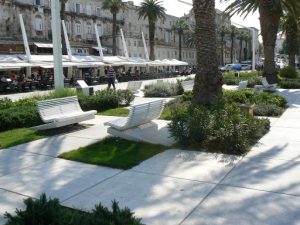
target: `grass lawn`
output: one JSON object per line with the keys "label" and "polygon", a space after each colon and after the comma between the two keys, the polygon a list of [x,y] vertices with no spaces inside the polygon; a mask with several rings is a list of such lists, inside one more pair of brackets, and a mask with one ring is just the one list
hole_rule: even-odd
{"label": "grass lawn", "polygon": [[47,130],[40,130],[42,131],[35,130],[28,128],[19,128],[6,131],[0,132],[0,149],[6,148],[25,143],[52,136],[67,133],[86,128],[85,126],[77,124],[73,124],[73,125]]}
{"label": "grass lawn", "polygon": [[110,137],[97,143],[68,152],[64,153],[59,156],[61,158],[93,164],[106,166],[114,168],[125,169],[129,169],[137,165],[143,161],[159,153],[164,151],[167,147],[161,145],[157,145],[140,142],[130,141],[126,140],[116,137]]}
{"label": "grass lawn", "polygon": [[0,132],[0,149],[2,148],[6,148],[20,144],[36,140],[41,139],[46,137],[46,135],[44,133],[34,130],[26,128],[18,128],[20,129],[15,129],[2,132]]}
{"label": "grass lawn", "polygon": [[124,117],[128,116],[129,112],[129,109],[125,108],[113,108],[115,109],[110,109],[100,112],[97,113],[97,115],[111,116],[115,116]]}

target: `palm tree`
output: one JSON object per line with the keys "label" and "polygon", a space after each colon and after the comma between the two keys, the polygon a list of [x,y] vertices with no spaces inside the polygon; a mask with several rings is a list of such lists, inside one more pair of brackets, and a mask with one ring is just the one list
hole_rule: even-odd
{"label": "palm tree", "polygon": [[195,29],[194,27],[190,27],[189,30],[187,30],[184,34],[184,42],[189,48],[194,47],[195,47]]}
{"label": "palm tree", "polygon": [[189,26],[186,21],[185,19],[181,18],[176,21],[175,22],[172,27],[172,29],[176,32],[177,32],[179,39],[179,60],[182,60],[182,37],[185,31],[189,30]]}
{"label": "palm tree", "polygon": [[150,60],[155,60],[155,54],[154,50],[155,42],[155,28],[156,22],[160,19],[164,21],[166,16],[165,12],[165,8],[161,6],[162,2],[163,1],[155,0],[145,0],[141,3],[141,7],[138,9],[139,19],[142,17],[145,19],[148,18],[149,26],[149,32],[150,52]]}
{"label": "palm tree", "polygon": [[[62,53],[63,55],[67,55],[67,51],[66,42],[64,35],[64,34],[65,33],[61,32],[62,49]],[[65,10],[65,4],[67,0],[60,0],[61,5],[60,10],[60,16],[61,20],[64,20]],[[63,31],[63,29],[61,26],[61,30]],[[65,71],[64,72],[65,74]]]}
{"label": "palm tree", "polygon": [[116,44],[117,26],[117,14],[118,14],[120,10],[124,10],[126,5],[125,4],[122,0],[104,0],[102,4],[102,8],[105,10],[109,10],[113,16],[112,27],[113,46],[113,55],[115,55],[117,54],[116,49]]}
{"label": "palm tree", "polygon": [[248,32],[242,29],[240,30],[239,30],[237,34],[237,38],[239,41],[239,62],[240,64],[242,60],[242,56],[243,42],[246,40]]}
{"label": "palm tree", "polygon": [[297,42],[297,38],[300,32],[299,33],[299,29],[298,25],[300,22],[300,16],[290,12],[286,13],[281,19],[280,23],[282,31],[286,34],[286,40],[287,50],[289,57],[289,66],[293,67],[297,66],[295,64],[295,57],[297,50],[298,43]]}
{"label": "palm tree", "polygon": [[244,54],[244,60],[248,60],[249,59],[248,56],[249,40],[250,42],[252,39],[252,37],[250,33],[248,32],[246,32],[245,35],[244,39],[245,43]]}
{"label": "palm tree", "polygon": [[223,25],[219,27],[218,26],[217,32],[220,38],[221,50],[221,65],[224,65],[224,50],[225,38],[228,33],[229,32],[228,27],[227,25]]}
{"label": "palm tree", "polygon": [[215,0],[193,0],[193,9],[194,11],[196,24],[195,29],[195,40],[197,55],[197,65],[198,69],[195,78],[195,83],[193,89],[193,95],[192,102],[195,104],[203,104],[208,105],[213,103],[217,97],[222,96],[222,74],[218,70],[217,50],[216,37],[216,28],[215,19],[216,15],[215,8]]}
{"label": "palm tree", "polygon": [[230,25],[229,30],[230,37],[231,43],[230,53],[231,63],[233,63],[233,58],[234,42],[237,32],[237,28],[233,25]]}
{"label": "palm tree", "polygon": [[[276,41],[279,25],[280,19],[283,14],[283,10],[285,9],[288,11],[295,9],[300,8],[300,1],[288,0],[235,0],[226,8],[225,12],[229,15],[239,14],[247,16],[248,14],[258,10],[260,15],[260,19],[261,33],[263,40],[265,58],[264,63],[264,74],[267,78],[270,83],[275,83],[278,81],[274,58],[275,56],[274,50],[275,50]],[[229,1],[231,0],[224,0]]]}

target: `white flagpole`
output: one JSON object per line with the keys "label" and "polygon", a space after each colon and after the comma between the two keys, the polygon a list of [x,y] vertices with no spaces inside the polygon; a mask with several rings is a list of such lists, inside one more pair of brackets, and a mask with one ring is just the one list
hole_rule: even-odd
{"label": "white flagpole", "polygon": [[68,57],[71,62],[72,60],[72,53],[69,40],[67,33],[67,31],[64,20],[62,20],[62,24],[63,28],[64,36],[67,49]]}
{"label": "white flagpole", "polygon": [[99,53],[101,59],[103,60],[104,57],[103,52],[102,46],[101,43],[99,36],[99,34],[98,29],[96,23],[95,25],[95,29],[96,37],[98,45]]}
{"label": "white flagpole", "polygon": [[51,2],[51,6],[52,26],[52,32],[53,48],[54,68],[54,81],[55,89],[65,88],[64,87],[64,81],[63,74],[62,61],[61,40],[61,28],[60,9],[59,0],[52,0]]}
{"label": "white flagpole", "polygon": [[149,57],[148,50],[146,44],[146,43],[143,32],[142,31],[142,36],[144,48],[145,56],[147,61],[149,61]]}
{"label": "white flagpole", "polygon": [[31,60],[31,55],[30,51],[27,37],[25,28],[23,19],[22,14],[19,14],[20,25],[21,27],[22,34],[23,40],[25,51],[27,58],[27,60],[30,64]]}
{"label": "white flagpole", "polygon": [[125,57],[128,58],[129,58],[127,47],[124,36],[123,31],[124,30],[120,29],[122,41],[124,50]]}

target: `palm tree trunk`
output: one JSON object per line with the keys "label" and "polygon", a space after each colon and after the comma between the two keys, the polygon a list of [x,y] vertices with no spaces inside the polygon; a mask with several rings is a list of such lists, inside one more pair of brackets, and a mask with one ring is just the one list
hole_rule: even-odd
{"label": "palm tree trunk", "polygon": [[231,50],[230,51],[231,63],[233,63],[233,53],[234,43],[234,39],[232,36],[231,41]]}
{"label": "palm tree trunk", "polygon": [[245,41],[245,45],[244,54],[244,60],[248,60],[248,50],[249,46],[248,45],[248,41]]}
{"label": "palm tree trunk", "polygon": [[[61,34],[62,48],[62,53],[63,55],[67,55],[67,51],[66,42],[64,35],[62,24],[61,25],[61,32],[62,30]],[[61,3],[60,16],[61,20],[64,20],[65,4],[65,0],[61,0],[60,3]]]}
{"label": "palm tree trunk", "polygon": [[150,60],[155,60],[155,52],[154,48],[155,42],[155,23],[150,21],[149,22],[149,35],[150,51],[150,57],[149,55]]}
{"label": "palm tree trunk", "polygon": [[242,41],[243,43],[242,39],[240,39],[240,43],[239,54],[239,63],[241,63],[242,57]]}
{"label": "palm tree trunk", "polygon": [[298,29],[297,24],[295,20],[291,18],[289,18],[287,22],[286,33],[286,39],[287,47],[289,58],[289,66],[293,67],[297,66],[295,64],[295,57],[297,49],[297,37]]}
{"label": "palm tree trunk", "polygon": [[113,13],[113,27],[112,31],[113,41],[113,56],[116,56],[117,55],[116,42],[116,37],[117,29],[116,31],[117,27],[117,14],[115,13]]}
{"label": "palm tree trunk", "polygon": [[264,49],[265,60],[264,61],[264,68],[263,72],[267,79],[269,83],[273,84],[278,82],[277,74],[277,70],[276,70],[274,58],[275,58],[275,48],[280,18],[280,14],[274,13],[270,14],[270,9],[274,8],[273,3],[272,1],[268,0],[261,0],[262,2],[259,7],[260,18],[261,32],[263,41]]}
{"label": "palm tree trunk", "polygon": [[179,32],[178,36],[179,34],[179,59],[181,62],[182,58],[182,36]]}
{"label": "palm tree trunk", "polygon": [[224,37],[222,37],[221,40],[221,65],[224,66]]}
{"label": "palm tree trunk", "polygon": [[192,102],[195,104],[203,104],[208,105],[213,103],[216,98],[222,96],[222,74],[218,70],[217,49],[216,38],[215,9],[215,0],[193,0],[193,7],[195,15],[196,24],[195,29],[195,35],[197,55],[197,64],[198,68],[195,79],[195,84],[193,88],[193,95]]}

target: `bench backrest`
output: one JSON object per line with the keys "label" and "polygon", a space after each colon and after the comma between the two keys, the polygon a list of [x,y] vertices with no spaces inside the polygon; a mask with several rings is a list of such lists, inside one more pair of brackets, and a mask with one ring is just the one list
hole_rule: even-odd
{"label": "bench backrest", "polygon": [[243,90],[247,88],[248,82],[248,80],[243,81],[239,82],[239,87],[238,88],[239,90]]}
{"label": "bench backrest", "polygon": [[57,118],[64,117],[62,116],[83,112],[79,104],[78,100],[76,96],[71,96],[73,97],[68,97],[55,99],[40,101],[38,103],[38,111],[40,115],[42,120],[45,122],[51,122]]}
{"label": "bench backrest", "polygon": [[184,91],[188,91],[193,89],[194,84],[194,80],[186,80],[188,81],[183,81],[181,84],[184,90]]}
{"label": "bench backrest", "polygon": [[262,77],[261,81],[264,87],[269,87],[270,85],[267,80],[266,77]]}
{"label": "bench backrest", "polygon": [[136,91],[140,89],[142,84],[142,81],[129,81],[128,84],[127,89],[132,91]]}
{"label": "bench backrest", "polygon": [[160,117],[161,114],[164,107],[165,101],[163,100],[158,100],[151,102],[137,105],[133,106],[132,107],[129,114],[127,122],[125,126],[129,128],[144,124],[149,122]]}

